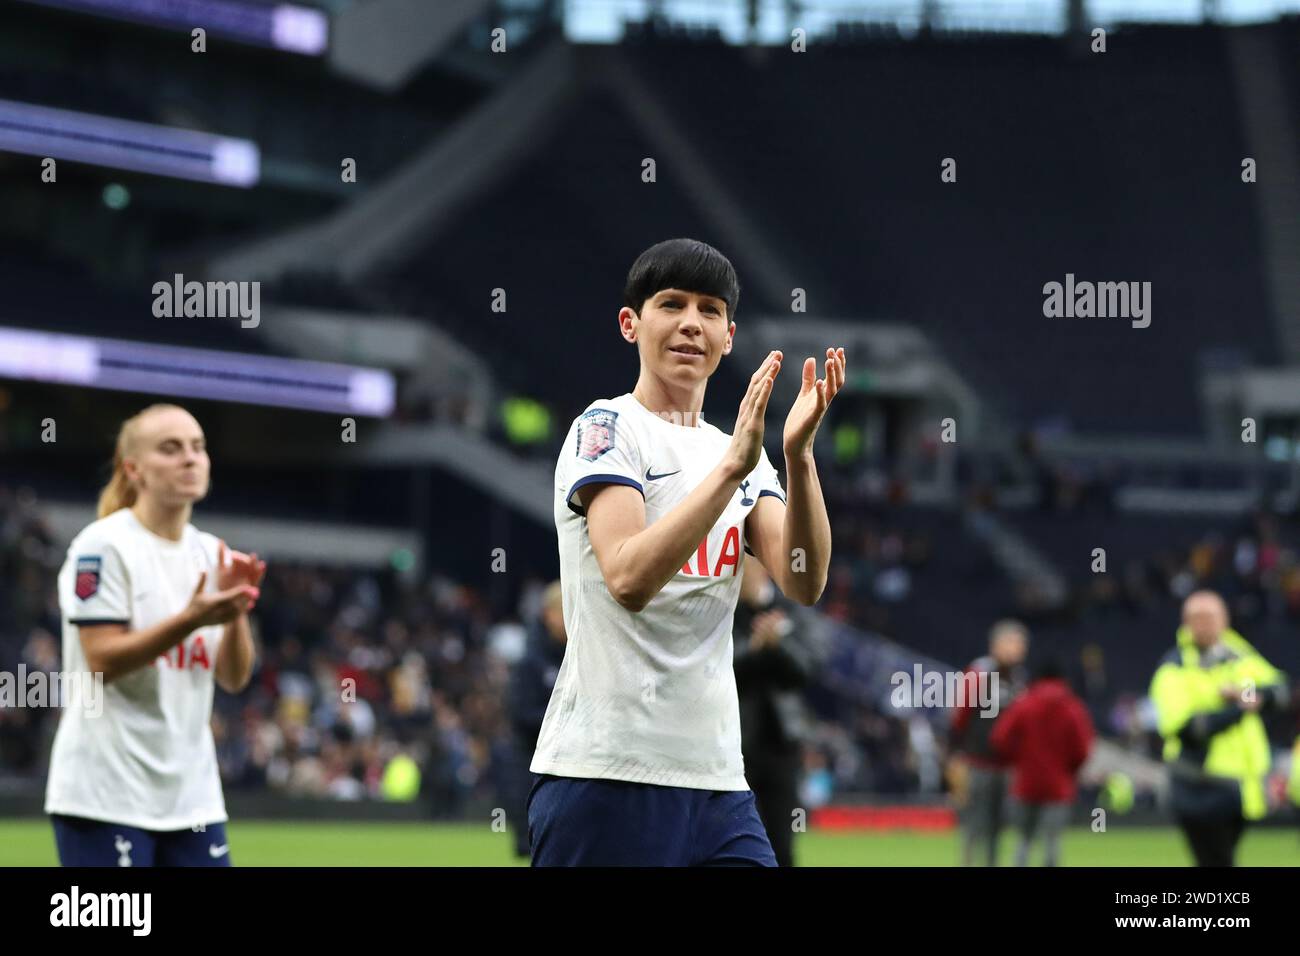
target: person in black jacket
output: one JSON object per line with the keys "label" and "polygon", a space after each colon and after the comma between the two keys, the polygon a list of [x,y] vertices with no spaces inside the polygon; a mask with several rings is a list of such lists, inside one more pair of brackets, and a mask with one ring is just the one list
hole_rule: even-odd
{"label": "person in black jacket", "polygon": [[545,714],[564,655],[567,638],[563,615],[561,582],[554,581],[544,590],[541,615],[531,624],[525,653],[512,668],[508,694],[508,709],[518,757],[516,791],[513,795],[514,806],[507,819],[515,838],[515,853],[522,857],[530,856],[526,808],[527,794],[531,779],[528,768],[533,756]]}
{"label": "person in black jacket", "polygon": [[782,596],[758,561],[746,561],[733,630],[734,666],[739,702],[745,775],[754,794],[759,814],[780,866],[792,866],[793,820],[799,802],[798,787],[803,742],[811,736],[812,724],[802,693],[829,655],[823,625],[814,613]]}

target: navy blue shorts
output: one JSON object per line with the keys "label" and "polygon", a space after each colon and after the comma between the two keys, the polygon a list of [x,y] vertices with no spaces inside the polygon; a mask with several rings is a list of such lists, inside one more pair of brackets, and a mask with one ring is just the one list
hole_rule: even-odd
{"label": "navy blue shorts", "polygon": [[206,824],[201,830],[153,831],[106,822],[53,814],[52,819],[60,863],[64,866],[91,867],[129,866],[148,867],[227,867],[232,866],[224,823]]}
{"label": "navy blue shorts", "polygon": [[527,806],[532,866],[777,866],[773,850],[757,811],[753,791],[714,791],[611,780],[535,775]]}

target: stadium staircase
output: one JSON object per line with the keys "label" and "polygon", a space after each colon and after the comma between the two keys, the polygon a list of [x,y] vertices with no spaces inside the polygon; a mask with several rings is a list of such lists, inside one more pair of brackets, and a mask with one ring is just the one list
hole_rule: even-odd
{"label": "stadium staircase", "polygon": [[471,110],[461,121],[417,153],[388,178],[333,215],[303,227],[261,238],[218,254],[207,262],[207,274],[251,280],[274,281],[291,269],[308,270],[323,263],[331,264],[345,280],[360,282],[386,264],[409,257],[411,248],[450,221],[453,209],[486,192],[517,162],[573,92],[572,50],[559,39],[537,52],[527,66],[477,109]]}

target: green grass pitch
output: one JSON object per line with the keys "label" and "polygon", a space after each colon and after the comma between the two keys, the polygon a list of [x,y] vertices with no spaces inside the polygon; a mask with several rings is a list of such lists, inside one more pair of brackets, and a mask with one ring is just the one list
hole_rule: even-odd
{"label": "green grass pitch", "polygon": [[[227,826],[233,860],[236,866],[500,866],[527,865],[513,856],[511,837],[486,825],[394,823],[334,823],[237,820]],[[796,861],[803,866],[951,866],[957,862],[958,844],[955,833],[814,831],[796,836]],[[1063,864],[1078,866],[1188,866],[1191,860],[1180,833],[1172,828],[1113,828],[1103,834],[1080,828],[1068,832],[1063,847]],[[57,863],[51,826],[44,819],[0,820],[0,866],[49,866]],[[1300,866],[1300,836],[1295,829],[1248,830],[1241,845],[1237,863],[1248,866]],[[1006,865],[1011,859],[1013,840],[1004,836],[1001,861]]]}

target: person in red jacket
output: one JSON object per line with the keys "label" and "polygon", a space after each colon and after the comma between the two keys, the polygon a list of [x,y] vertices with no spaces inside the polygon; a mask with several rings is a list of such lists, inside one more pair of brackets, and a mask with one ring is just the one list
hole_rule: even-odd
{"label": "person in red jacket", "polygon": [[995,724],[989,743],[1014,768],[1012,785],[1013,811],[1021,835],[1016,856],[1017,866],[1027,865],[1031,845],[1039,834],[1045,843],[1045,866],[1059,865],[1060,839],[1076,794],[1076,776],[1091,751],[1094,729],[1086,708],[1065,682],[1059,662],[1050,659],[1039,667],[1034,681],[1026,691]]}

